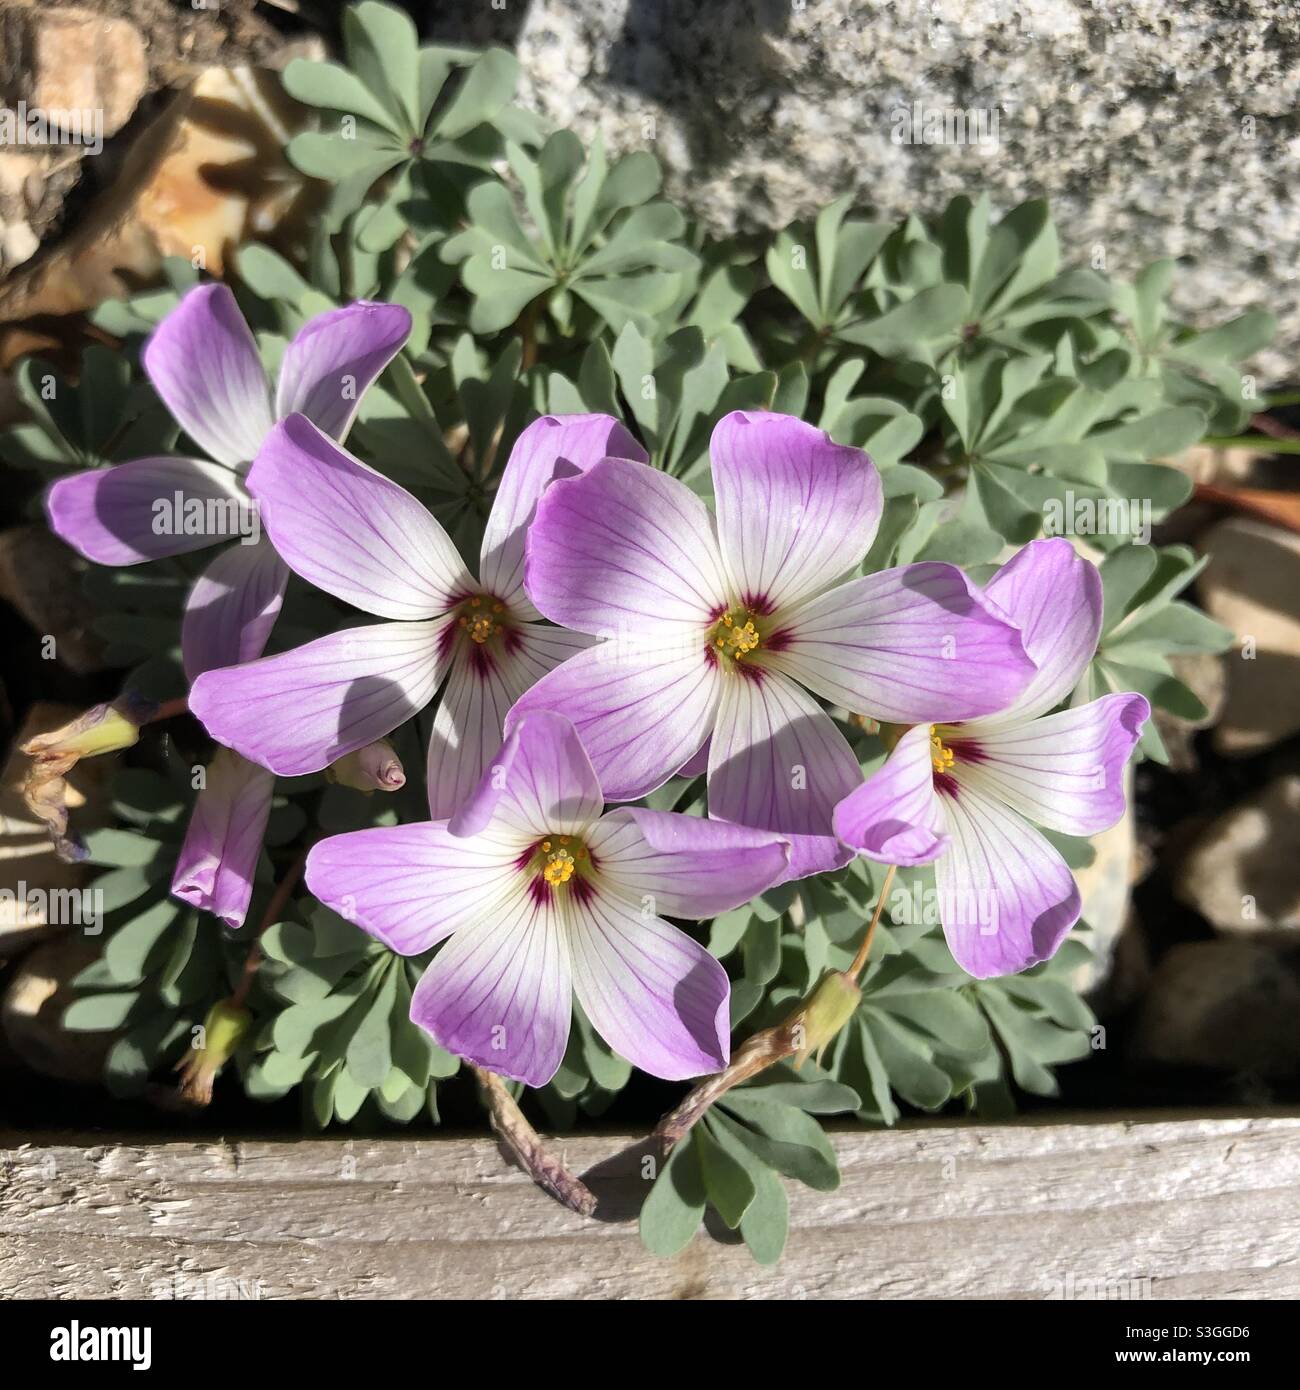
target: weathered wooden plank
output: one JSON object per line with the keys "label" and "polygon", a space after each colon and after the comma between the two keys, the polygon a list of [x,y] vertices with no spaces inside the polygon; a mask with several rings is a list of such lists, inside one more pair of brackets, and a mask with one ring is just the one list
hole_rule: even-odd
{"label": "weathered wooden plank", "polygon": [[553,1203],[504,1162],[489,1139],[376,1139],[70,1144],[0,1136],[0,1250],[0,1296],[232,1296],[235,1280],[262,1298],[487,1297],[505,1298],[1044,1297],[1097,1291],[1113,1297],[1278,1298],[1300,1296],[1300,1116],[1254,1115],[975,1125],[920,1123],[885,1132],[833,1134],[844,1178],[837,1193],[815,1193],[791,1182],[791,1235],[785,1258],[774,1270],[757,1267],[743,1248],[702,1234],[674,1261],[655,1260],[641,1248],[633,1223],[644,1186],[635,1142],[626,1137],[581,1137],[563,1144],[569,1166],[588,1175],[606,1218],[586,1222]]}

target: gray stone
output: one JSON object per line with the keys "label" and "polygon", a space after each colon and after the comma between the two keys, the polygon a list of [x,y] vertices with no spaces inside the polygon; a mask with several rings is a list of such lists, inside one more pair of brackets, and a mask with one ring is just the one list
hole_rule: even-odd
{"label": "gray stone", "polygon": [[1200,547],[1211,558],[1198,583],[1198,592],[1208,613],[1233,631],[1238,640],[1237,649],[1227,653],[1228,693],[1221,720],[1214,732],[1215,748],[1228,755],[1245,756],[1268,749],[1300,730],[1300,537],[1261,521],[1233,518],[1219,523],[1201,538]]}
{"label": "gray stone", "polygon": [[1175,879],[1175,890],[1180,899],[1198,911],[1220,931],[1246,935],[1300,926],[1300,774],[1277,778],[1261,794],[1233,808],[1208,826],[1193,846]]}
{"label": "gray stone", "polygon": [[1262,1079],[1278,1079],[1300,1074],[1300,983],[1294,958],[1267,946],[1249,941],[1226,939],[1177,945],[1162,958],[1156,969],[1135,1030],[1131,1053],[1137,1062],[1200,1066],[1232,1074],[1251,1074]]}
{"label": "gray stone", "polygon": [[[651,147],[666,169],[666,192],[717,232],[779,228],[850,191],[876,215],[936,214],[953,194],[986,190],[1001,209],[1045,193],[1053,202],[1067,258],[1081,264],[1101,248],[1108,270],[1126,275],[1159,256],[1180,258],[1175,304],[1188,321],[1203,326],[1262,303],[1281,314],[1278,345],[1257,363],[1266,377],[1285,378],[1300,340],[1300,187],[1294,173],[1300,130],[1300,11],[1291,0],[1238,0],[1227,10],[1216,0],[1113,0],[1093,7],[1070,0],[906,0],[890,5],[854,0],[511,0],[505,8],[448,6],[429,21],[435,35],[518,45],[524,102],[589,140],[598,129],[615,150]],[[896,112],[919,101],[924,108],[981,109],[998,116],[997,145],[895,143]]]}

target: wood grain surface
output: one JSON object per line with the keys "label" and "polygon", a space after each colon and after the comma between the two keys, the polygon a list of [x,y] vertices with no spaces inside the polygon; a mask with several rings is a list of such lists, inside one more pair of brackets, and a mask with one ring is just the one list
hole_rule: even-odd
{"label": "wood grain surface", "polygon": [[0,1297],[519,1298],[1080,1298],[1294,1298],[1300,1295],[1300,1116],[1157,1116],[988,1125],[921,1122],[885,1132],[842,1131],[832,1135],[844,1177],[839,1190],[822,1194],[789,1182],[792,1232],[781,1264],[763,1269],[723,1231],[701,1232],[676,1259],[656,1260],[639,1243],[634,1217],[645,1188],[639,1151],[628,1136],[574,1137],[561,1145],[569,1165],[586,1176],[602,1202],[597,1218],[585,1221],[560,1208],[503,1160],[492,1140],[481,1138],[69,1143],[0,1132]]}

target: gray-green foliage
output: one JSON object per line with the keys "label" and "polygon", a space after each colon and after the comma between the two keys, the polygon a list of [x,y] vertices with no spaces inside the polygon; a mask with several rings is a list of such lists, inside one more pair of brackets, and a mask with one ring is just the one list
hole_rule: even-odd
{"label": "gray-green foliage", "polygon": [[63,1014],[67,1030],[115,1033],[105,1064],[104,1083],[117,1096],[134,1096],[145,1090],[152,1076],[176,1064],[190,1045],[192,1031],[202,1024],[211,1005],[228,995],[240,971],[243,950],[216,921],[168,895],[190,795],[179,760],[168,760],[163,769],[120,768],[111,787],[111,807],[118,825],[87,834],[90,862],[104,869],[94,882],[102,910],[100,954],[74,980],[78,995]]}
{"label": "gray-green foliage", "polygon": [[[1156,522],[1188,495],[1186,475],[1159,462],[1201,437],[1239,432],[1257,405],[1239,364],[1268,339],[1273,322],[1261,311],[1202,333],[1172,321],[1166,303],[1174,266],[1159,260],[1127,285],[1079,262],[1039,201],[993,219],[987,197],[957,198],[935,220],[874,221],[842,199],[769,243],[710,240],[665,200],[651,150],[612,155],[563,131],[548,135],[515,102],[516,65],[510,54],[421,46],[404,13],[367,0],[347,11],[342,61],[291,63],[284,85],[320,119],[288,147],[295,166],[330,183],[329,205],[296,257],[249,243],[232,260],[236,290],[270,371],[297,327],[318,312],[360,296],[404,303],[415,319],[409,345],[364,398],[348,447],[416,493],[440,518],[473,566],[493,491],[515,437],[536,412],[606,411],[627,420],[657,465],[707,494],[710,430],[731,409],[772,409],[800,415],[872,455],[884,478],[885,516],[865,569],[929,558],[970,566],[976,577],[1055,520],[1083,524],[1100,564],[1106,602],[1103,642],[1078,698],[1135,688],[1167,711],[1197,717],[1200,705],[1169,664],[1175,653],[1223,650],[1230,636],[1179,596],[1198,568],[1186,547],[1143,544],[1122,506],[1138,500]],[[1054,1067],[1089,1052],[1093,1020],[1069,982],[1087,947],[1075,939],[1051,962],[1010,980],[976,983],[957,970],[937,925],[912,909],[934,881],[927,869],[900,871],[864,980],[861,1008],[819,1062],[783,1068],[731,1094],[674,1151],[647,1200],[641,1226],[650,1248],[667,1253],[688,1241],[710,1206],[764,1262],[778,1257],[786,1235],[785,1177],[829,1189],[839,1178],[818,1114],[891,1125],[905,1109],[1008,1111],[1017,1090],[1052,1095]],[[173,749],[162,766],[125,768],[113,790],[117,827],[89,837],[108,911],[100,958],[83,973],[67,1027],[116,1031],[106,1080],[124,1093],[164,1074],[211,1003],[230,992],[275,880],[292,871],[309,834],[419,818],[426,716],[405,731],[406,799],[364,798],[313,778],[282,780],[248,926],[236,934],[167,896],[192,789]],[[437,1120],[437,1084],[457,1069],[405,1016],[422,962],[400,959],[299,892],[262,937],[265,955],[248,1001],[256,1019],[235,1060],[247,1094],[267,1100],[298,1092],[309,1123]],[[89,348],[73,381],[34,359],[16,373],[31,419],[0,436],[2,457],[47,477],[175,447],[177,430],[132,362],[146,335],[197,276],[187,263],[168,261],[164,285],[100,307],[95,323],[124,349]],[[738,1037],[784,1018],[828,970],[847,966],[881,887],[881,870],[859,860],[843,871],[776,890],[704,928],[731,976]],[[181,694],[177,615],[203,555],[87,575],[111,654],[153,695]],[[579,1013],[561,1071],[539,1096],[547,1121],[561,1127],[604,1114],[632,1078]],[[291,585],[273,650],[351,621],[332,599]],[[701,815],[703,782],[673,779],[649,803]],[[868,771],[884,754],[875,735],[846,725]],[[1149,728],[1142,753],[1163,759],[1159,736]]]}
{"label": "gray-green foliage", "polygon": [[776,1263],[784,1249],[788,1225],[788,1203],[781,1177],[793,1179],[819,1191],[834,1191],[841,1181],[834,1149],[815,1116],[848,1113],[858,1107],[858,1095],[848,1087],[812,1073],[806,1064],[802,1075],[783,1066],[770,1069],[758,1082],[732,1089],[675,1145],[655,1177],[640,1214],[641,1237],[651,1252],[670,1257],[688,1244],[710,1207],[727,1228],[738,1231],[755,1259],[762,1264]]}
{"label": "gray-green foliage", "polygon": [[248,1095],[268,1101],[302,1087],[305,1115],[321,1129],[335,1119],[352,1122],[368,1103],[386,1119],[405,1124],[423,1112],[437,1122],[437,1082],[455,1074],[460,1065],[408,1019],[411,995],[422,964],[395,955],[319,904],[308,911],[306,922],[287,920],[275,923],[261,937],[267,961],[260,978],[270,997],[264,1022],[250,1047],[253,1055],[243,1074]]}

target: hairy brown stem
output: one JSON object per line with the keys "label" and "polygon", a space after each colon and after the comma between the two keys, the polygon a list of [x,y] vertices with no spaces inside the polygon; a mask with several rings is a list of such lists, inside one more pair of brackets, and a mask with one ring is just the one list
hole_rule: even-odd
{"label": "hairy brown stem", "polygon": [[697,1123],[712,1105],[731,1089],[799,1050],[803,1041],[801,1011],[779,1025],[763,1030],[749,1038],[737,1051],[726,1069],[703,1080],[690,1092],[679,1106],[662,1118],[651,1134],[670,1149]]}
{"label": "hairy brown stem", "polygon": [[476,1079],[493,1128],[511,1154],[536,1184],[567,1208],[584,1217],[590,1217],[596,1209],[597,1199],[584,1184],[567,1170],[529,1123],[500,1077],[489,1070],[469,1064]]}
{"label": "hairy brown stem", "polygon": [[740,1046],[726,1069],[701,1081],[675,1109],[662,1118],[651,1134],[668,1149],[680,1141],[722,1095],[780,1061],[798,1054],[800,1065],[804,1057],[827,1046],[851,1014],[861,996],[855,981],[865,966],[896,868],[893,864],[887,869],[867,932],[847,972],[829,971],[799,1008],[779,1025],[760,1031]]}
{"label": "hairy brown stem", "polygon": [[150,724],[160,722],[188,713],[188,697],[182,696],[159,704],[149,719]]}
{"label": "hairy brown stem", "polygon": [[1295,439],[1300,438],[1300,431],[1282,421],[1278,420],[1265,412],[1253,415],[1250,422],[1251,427],[1272,438],[1283,439]]}

